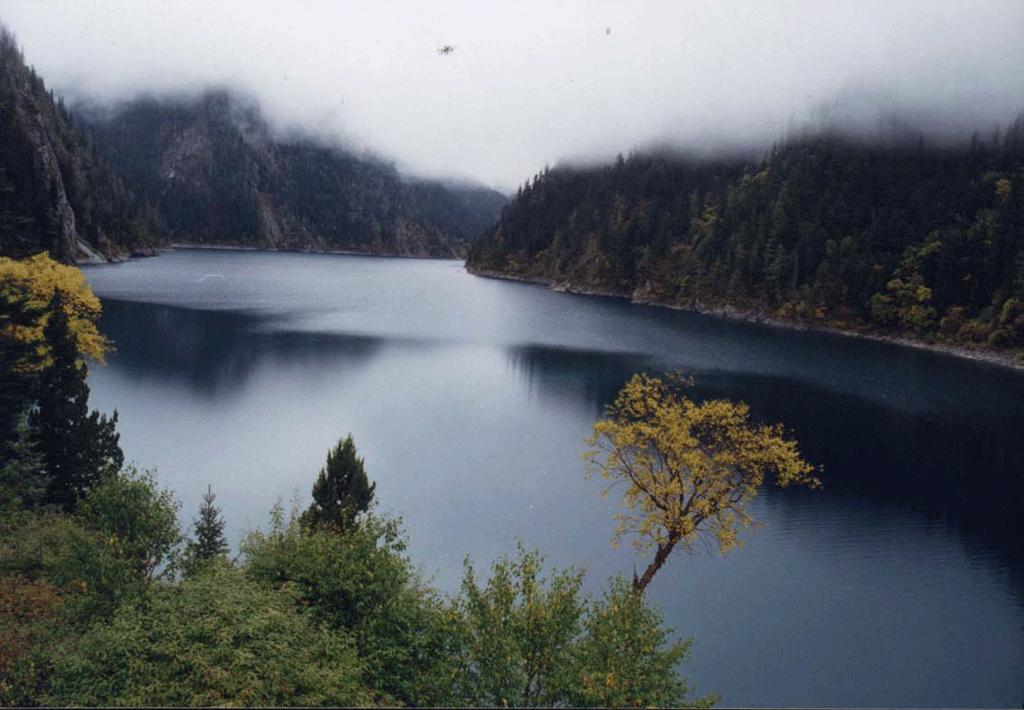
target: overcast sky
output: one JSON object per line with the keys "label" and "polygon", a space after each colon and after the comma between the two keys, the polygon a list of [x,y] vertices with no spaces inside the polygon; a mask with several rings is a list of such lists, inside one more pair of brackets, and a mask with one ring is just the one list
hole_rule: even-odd
{"label": "overcast sky", "polygon": [[136,93],[193,91],[208,85],[236,85],[256,95],[277,127],[295,126],[392,159],[405,171],[423,175],[471,178],[507,191],[548,163],[566,159],[609,159],[619,152],[660,142],[686,147],[769,143],[788,127],[824,113],[842,113],[870,125],[881,111],[910,111],[936,129],[976,125],[986,129],[1024,109],[1024,2],[917,0],[695,2],[691,0],[646,3],[516,2],[314,2],[83,0],[3,0],[0,14],[49,86],[69,97],[113,102]]}

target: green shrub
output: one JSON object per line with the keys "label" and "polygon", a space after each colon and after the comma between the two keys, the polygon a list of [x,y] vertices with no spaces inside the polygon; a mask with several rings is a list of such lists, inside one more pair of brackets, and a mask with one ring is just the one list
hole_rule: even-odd
{"label": "green shrub", "polygon": [[87,633],[54,649],[57,662],[41,702],[58,705],[148,705],[204,706],[217,705],[365,705],[374,700],[361,684],[361,666],[350,638],[345,633],[324,629],[297,608],[295,595],[287,590],[272,590],[251,581],[225,561],[214,561],[194,577],[177,585],[155,584],[144,598],[119,608],[108,623],[96,624]]}
{"label": "green shrub", "polygon": [[399,702],[418,705],[442,703],[448,696],[451,683],[452,634],[450,613],[433,592],[422,585],[404,552],[405,544],[397,522],[368,515],[355,527],[342,532],[332,529],[310,529],[300,524],[296,515],[286,525],[279,510],[273,515],[275,522],[269,533],[255,532],[243,542],[244,568],[249,577],[275,588],[292,586],[304,606],[329,626],[352,634],[364,665],[365,684]]}
{"label": "green shrub", "polygon": [[169,490],[160,490],[152,473],[128,469],[108,478],[88,493],[79,508],[78,517],[84,525],[106,537],[116,549],[119,556],[133,562],[140,576],[148,580],[167,563],[171,561],[182,541],[177,515],[180,505]]}

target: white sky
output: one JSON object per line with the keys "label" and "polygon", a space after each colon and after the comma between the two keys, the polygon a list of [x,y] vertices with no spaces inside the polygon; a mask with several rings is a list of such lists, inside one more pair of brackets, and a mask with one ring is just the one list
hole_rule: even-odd
{"label": "white sky", "polygon": [[[471,178],[507,191],[544,166],[564,159],[600,160],[657,142],[692,147],[769,144],[792,122],[800,123],[825,110],[872,122],[881,110],[911,112],[935,131],[976,125],[987,130],[1024,109],[1024,3],[1020,1],[778,0],[631,3],[444,1],[395,2],[239,1],[2,0],[0,14],[48,85],[71,99],[114,101],[136,94],[193,91],[211,85],[236,86],[255,94],[277,127],[297,127],[391,159],[411,174]],[[456,48],[444,56],[436,50],[446,43]]]}

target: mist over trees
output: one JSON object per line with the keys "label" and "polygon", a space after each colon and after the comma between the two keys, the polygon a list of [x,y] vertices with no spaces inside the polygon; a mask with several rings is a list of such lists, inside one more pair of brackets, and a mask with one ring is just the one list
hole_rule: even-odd
{"label": "mist over trees", "polygon": [[26,63],[13,35],[0,25],[0,255],[22,257],[46,251],[61,261],[117,259],[150,253],[173,242],[319,251],[336,250],[383,254],[450,257],[464,253],[469,242],[491,225],[507,199],[498,192],[474,185],[405,178],[390,164],[303,137],[279,138],[272,134],[257,105],[227,91],[210,91],[192,100],[144,99],[111,110],[70,109]]}
{"label": "mist over trees", "polygon": [[192,98],[142,98],[108,110],[82,111],[102,153],[158,212],[174,242],[308,250],[343,250],[370,253],[448,257],[463,253],[467,245],[493,223],[506,200],[502,194],[479,187],[403,178],[392,166],[377,159],[356,155],[308,137],[274,135],[256,103],[226,90],[211,90]]}

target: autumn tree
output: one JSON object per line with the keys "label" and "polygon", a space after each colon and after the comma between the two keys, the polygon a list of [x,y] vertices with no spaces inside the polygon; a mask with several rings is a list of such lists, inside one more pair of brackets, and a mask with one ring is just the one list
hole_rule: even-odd
{"label": "autumn tree", "polygon": [[638,549],[654,548],[654,557],[641,576],[634,575],[633,589],[643,592],[677,545],[689,550],[700,540],[724,553],[738,543],[738,531],[754,522],[747,506],[767,480],[783,487],[793,485],[820,486],[820,481],[812,475],[815,469],[801,457],[795,441],[786,438],[781,424],[761,425],[750,421],[748,405],[724,400],[692,401],[681,393],[682,381],[637,374],[630,379],[607,410],[608,417],[595,423],[585,456],[589,475],[599,475],[612,486],[622,483],[625,511],[617,514],[616,543],[629,534]]}
{"label": "autumn tree", "polygon": [[309,526],[330,526],[342,531],[352,527],[358,514],[368,510],[374,496],[375,484],[370,483],[365,471],[363,459],[358,456],[352,436],[348,436],[328,452],[326,466],[322,468],[313,488],[313,503],[302,517],[302,522]]}
{"label": "autumn tree", "polygon": [[[18,420],[30,406],[47,369],[54,365],[54,348],[64,348],[74,353],[76,359],[101,361],[110,346],[97,327],[101,306],[79,269],[58,263],[42,253],[30,258],[18,260],[0,257],[0,456],[14,455],[3,450],[16,443]],[[51,321],[55,294],[59,291],[63,321],[54,325],[66,326],[67,336],[64,342],[56,343],[47,337],[46,328]]]}
{"label": "autumn tree", "polygon": [[109,343],[97,328],[102,307],[80,269],[54,261],[45,252],[26,259],[18,260],[0,257],[0,302],[17,303],[23,317],[0,318],[0,336],[11,341],[35,346],[35,357],[24,357],[16,364],[20,371],[39,372],[49,365],[48,341],[43,336],[52,300],[56,291],[62,292],[61,304],[78,357],[102,362],[105,354],[109,349]]}

